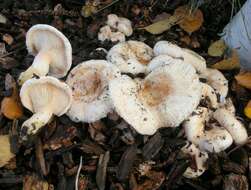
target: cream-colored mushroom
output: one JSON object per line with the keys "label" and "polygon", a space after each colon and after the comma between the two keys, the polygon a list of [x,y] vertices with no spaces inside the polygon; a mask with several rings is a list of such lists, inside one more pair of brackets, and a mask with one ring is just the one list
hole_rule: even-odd
{"label": "cream-colored mushroom", "polygon": [[128,36],[132,35],[133,31],[131,24],[131,21],[129,19],[122,17],[118,17],[117,15],[113,14],[109,14],[107,17],[107,25],[108,25],[113,28],[118,30],[120,32],[126,35],[127,36]]}
{"label": "cream-colored mushroom", "polygon": [[[205,152],[199,150],[194,144],[187,142],[187,144],[183,147],[182,147],[181,151],[186,154],[188,154],[191,158],[191,165],[193,166],[188,167],[184,173],[183,174],[184,177],[189,178],[196,178],[200,176],[206,171],[207,167],[208,154]],[[193,163],[194,162],[196,163]]]}
{"label": "cream-colored mushroom", "polygon": [[[233,141],[231,134],[224,128],[222,128],[214,123],[210,123],[206,124],[206,123],[209,119],[209,112],[207,108],[203,107],[198,107],[191,115],[183,124],[183,125],[187,139],[194,144],[199,146],[201,151],[215,152],[219,152],[224,150],[230,146],[232,146],[231,145]],[[209,125],[211,129],[209,130],[205,130],[205,125]]]}
{"label": "cream-colored mushroom", "polygon": [[149,63],[153,56],[153,52],[151,48],[149,46],[142,42],[136,41],[128,41],[126,42],[122,42],[117,44],[110,49],[107,55],[107,60],[114,64],[115,65],[119,68],[121,72],[126,73],[136,74],[141,73],[145,73],[147,68],[147,64]]}
{"label": "cream-colored mushroom", "polygon": [[219,106],[216,93],[214,89],[212,87],[205,83],[201,83],[202,87],[202,101],[206,101],[206,103],[208,107],[208,108],[215,109]]}
{"label": "cream-colored mushroom", "polygon": [[43,24],[38,24],[31,27],[28,31],[26,35],[26,45],[29,53],[35,56],[35,58],[32,64],[26,71],[22,72],[19,78],[19,83],[21,84],[35,75],[40,76],[44,76],[48,74],[58,78],[64,77],[67,73],[71,66],[72,62],[72,50],[71,45],[68,39],[59,31],[55,28],[51,26]]}
{"label": "cream-colored mushroom", "polygon": [[231,112],[226,109],[222,108],[218,108],[213,114],[213,117],[217,120],[222,127],[226,128],[231,135],[235,143],[238,145],[244,144],[247,141],[248,137],[246,129],[242,123],[236,119],[236,118]]}
{"label": "cream-colored mushroom", "polygon": [[14,157],[15,157],[15,153],[14,155],[11,151],[11,147],[9,137],[9,135],[0,135],[0,146],[1,144],[0,149],[0,168],[4,166],[9,163],[10,160]]}
{"label": "cream-colored mushroom", "polygon": [[109,81],[119,76],[120,73],[117,67],[110,63],[104,60],[90,60],[82,63],[73,68],[69,74],[66,82],[72,89],[73,95],[73,99],[72,104],[67,114],[73,121],[78,122],[94,122],[102,118],[106,117],[108,113],[113,111],[113,106],[111,102],[108,89],[108,85]]}
{"label": "cream-colored mushroom", "polygon": [[60,116],[67,112],[71,104],[72,98],[72,92],[69,86],[65,83],[61,82],[56,78],[47,76],[48,77],[42,77],[39,79],[34,78],[26,81],[23,85],[20,91],[20,96],[23,106],[30,110],[30,111],[34,113],[32,117],[27,120],[22,124],[21,135],[24,140],[27,139],[27,135],[31,135],[37,133],[38,130],[49,122],[53,115]]}
{"label": "cream-colored mushroom", "polygon": [[178,46],[167,41],[160,41],[156,43],[153,49],[154,53],[155,56],[162,55],[168,55],[174,58],[179,59],[183,59],[184,62],[190,64],[195,68],[197,72],[201,73],[205,72],[206,68],[206,63],[205,59],[196,53],[188,49],[181,48]]}
{"label": "cream-colored mushroom", "polygon": [[122,33],[118,31],[119,32],[113,32],[110,27],[110,26],[107,25],[100,28],[100,30],[98,34],[98,39],[101,41],[109,40],[113,42],[124,42],[125,40],[125,35]]}
{"label": "cream-colored mushroom", "polygon": [[235,115],[236,109],[235,111],[235,107],[231,99],[232,98],[226,98],[224,102],[220,103],[219,106],[220,108],[224,108],[232,114]]}
{"label": "cream-colored mushroom", "polygon": [[115,109],[119,114],[123,118],[141,134],[151,135],[155,133],[158,128],[163,127],[176,127],[185,119],[189,116],[199,103],[201,96],[201,86],[195,70],[191,65],[180,62],[181,63],[172,64],[157,68],[150,73],[139,85],[140,80],[136,82],[129,77],[123,76],[111,81],[110,85],[110,93]]}
{"label": "cream-colored mushroom", "polygon": [[220,71],[216,69],[207,68],[205,72],[201,73],[200,78],[202,78],[206,79],[206,83],[210,85],[220,97],[220,102],[224,102],[228,92],[228,81]]}

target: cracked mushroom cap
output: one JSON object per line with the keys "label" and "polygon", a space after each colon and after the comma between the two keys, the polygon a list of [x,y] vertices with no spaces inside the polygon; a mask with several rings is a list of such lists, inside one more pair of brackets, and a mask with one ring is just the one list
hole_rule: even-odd
{"label": "cracked mushroom cap", "polygon": [[196,178],[200,176],[205,172],[207,168],[207,164],[206,163],[208,159],[208,154],[205,152],[199,150],[194,144],[187,142],[187,144],[183,147],[182,147],[181,151],[184,153],[190,155],[192,159],[192,165],[194,165],[194,167],[188,167],[184,173],[183,174],[184,177],[189,178]]}
{"label": "cracked mushroom cap", "polygon": [[30,53],[35,56],[43,54],[43,58],[49,59],[49,75],[51,75],[58,78],[64,77],[66,75],[70,68],[72,63],[72,49],[71,45],[69,41],[65,36],[65,35],[55,28],[49,25],[43,24],[39,24],[32,26],[28,31],[26,35],[26,45],[29,53]]}
{"label": "cracked mushroom cap", "polygon": [[107,55],[107,60],[115,65],[119,68],[121,72],[134,74],[145,73],[147,68],[147,64],[149,63],[153,56],[153,52],[151,48],[149,46],[142,42],[136,41],[125,41],[127,42],[122,42],[117,44],[110,49]]}
{"label": "cracked mushroom cap", "polygon": [[141,134],[150,135],[154,134],[159,127],[177,127],[183,120],[189,116],[199,103],[201,95],[201,88],[195,69],[190,65],[182,62],[180,63],[167,65],[156,69],[149,74],[143,81],[135,81],[128,77],[124,76],[111,81],[110,86],[110,93],[115,109],[119,114],[123,118]]}
{"label": "cracked mushroom cap", "polygon": [[174,58],[179,59],[183,59],[186,63],[190,64],[195,68],[197,72],[201,73],[205,71],[206,69],[206,63],[205,59],[193,51],[189,50],[190,49],[181,48],[178,46],[167,41],[160,41],[156,43],[153,49],[154,53],[155,56],[162,55],[168,55]]}
{"label": "cracked mushroom cap", "polygon": [[72,98],[72,92],[69,86],[65,83],[61,82],[57,79],[53,77],[47,76],[46,77],[42,77],[38,79],[35,78],[27,80],[23,85],[20,91],[20,95],[21,101],[24,107],[28,109],[34,113],[32,117],[27,120],[23,123],[22,128],[21,134],[25,140],[28,135],[35,134],[41,127],[47,124],[53,115],[60,116],[67,112],[71,104]]}
{"label": "cracked mushroom cap", "polygon": [[108,113],[113,111],[113,106],[110,99],[109,95],[108,86],[109,81],[115,78],[121,74],[117,68],[117,67],[104,60],[90,60],[82,63],[73,68],[69,74],[66,81],[68,85],[72,88],[73,100],[72,104],[67,114],[73,121],[78,122],[94,122],[102,118],[106,117]]}

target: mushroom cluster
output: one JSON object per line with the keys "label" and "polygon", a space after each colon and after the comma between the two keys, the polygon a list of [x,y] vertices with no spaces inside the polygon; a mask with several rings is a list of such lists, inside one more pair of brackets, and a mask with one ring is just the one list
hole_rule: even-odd
{"label": "mushroom cluster", "polygon": [[98,34],[98,38],[100,41],[104,41],[106,40],[114,42],[124,42],[126,39],[126,35],[127,37],[132,35],[133,31],[131,24],[131,21],[126,18],[122,17],[119,17],[115,14],[109,14],[107,17],[107,21],[105,26],[101,27],[99,32]]}
{"label": "mushroom cluster", "polygon": [[[106,60],[90,60],[82,62],[72,69],[67,77],[66,82],[62,82],[57,79],[66,75],[71,66],[71,45],[64,35],[51,26],[45,25],[35,25],[27,32],[27,48],[35,57],[33,64],[24,72],[20,76],[20,83],[23,84],[20,93],[22,104],[33,113],[33,116],[23,123],[21,133],[23,140],[27,139],[27,135],[32,135],[48,123],[54,115],[59,116],[66,113],[73,122],[85,122],[90,123],[100,120],[114,111],[139,133],[145,135],[152,135],[161,127],[176,127],[183,125],[186,137],[189,142],[181,151],[195,157],[198,170],[188,168],[184,175],[186,177],[199,177],[205,170],[205,163],[208,157],[207,152],[219,152],[225,150],[234,142],[238,145],[245,143],[248,137],[244,125],[236,119],[234,106],[231,99],[227,98],[228,90],[228,81],[221,72],[215,69],[207,68],[205,58],[190,50],[179,47],[167,41],[160,41],[156,43],[153,49],[143,42],[135,41],[124,41],[115,45],[108,51]],[[130,22],[115,15],[109,15],[107,23],[109,28],[115,28],[121,33],[128,35],[132,33]],[[40,78],[31,78],[36,75]],[[53,39],[54,43],[50,44]]]}

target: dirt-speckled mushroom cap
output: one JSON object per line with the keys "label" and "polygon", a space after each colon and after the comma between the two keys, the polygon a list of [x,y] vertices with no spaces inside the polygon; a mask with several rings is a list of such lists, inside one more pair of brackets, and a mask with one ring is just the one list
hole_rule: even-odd
{"label": "dirt-speckled mushroom cap", "polygon": [[107,60],[114,64],[115,65],[119,68],[121,72],[126,73],[136,74],[141,73],[145,73],[147,68],[147,64],[149,63],[153,56],[153,52],[151,47],[142,42],[136,41],[125,41],[127,42],[122,42],[117,44],[110,49],[107,55]]}
{"label": "dirt-speckled mushroom cap", "polygon": [[28,31],[26,35],[26,45],[29,53],[33,55],[36,55],[41,51],[45,52],[43,53],[48,53],[49,58],[50,56],[49,74],[55,77],[60,78],[65,76],[69,70],[71,66],[72,62],[72,48],[70,43],[68,39],[59,31],[55,28],[49,25],[43,24],[39,24],[32,26]]}
{"label": "dirt-speckled mushroom cap", "polygon": [[108,86],[109,81],[115,78],[120,75],[118,68],[112,64],[104,60],[90,60],[82,63],[73,68],[69,74],[66,81],[68,85],[72,88],[73,94],[73,99],[72,104],[67,114],[73,121],[78,122],[94,122],[102,118],[106,117],[109,112],[112,112],[113,108],[109,95]]}
{"label": "dirt-speckled mushroom cap", "polygon": [[34,78],[27,80],[23,85],[20,91],[20,96],[23,106],[30,110],[30,111],[34,113],[39,112],[39,111],[44,109],[49,110],[55,115],[60,116],[64,114],[69,108],[71,104],[72,98],[72,92],[70,88],[67,84],[62,82],[55,78],[54,77],[46,76],[47,77],[42,77],[38,79]]}

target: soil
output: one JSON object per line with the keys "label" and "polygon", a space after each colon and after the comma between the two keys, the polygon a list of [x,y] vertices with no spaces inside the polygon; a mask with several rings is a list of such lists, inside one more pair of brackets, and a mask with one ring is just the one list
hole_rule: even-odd
{"label": "soil", "polygon": [[[20,141],[19,134],[21,124],[32,114],[26,110],[20,120],[10,120],[0,114],[0,134],[10,134],[11,148],[16,157],[7,165],[0,169],[0,189],[7,189],[11,190],[22,189],[27,190],[31,189],[40,190],[50,189],[65,190],[75,189],[75,182],[78,178],[78,190],[88,189],[133,190],[175,189],[190,190],[194,189],[199,190],[215,189],[236,190],[248,189],[248,185],[251,181],[251,144],[248,143],[240,147],[233,145],[225,151],[218,154],[209,154],[208,170],[201,177],[194,179],[183,178],[182,174],[194,160],[181,153],[180,149],[185,143],[184,131],[181,127],[160,129],[154,136],[145,136],[137,134],[131,127],[115,114],[92,124],[72,122],[66,115],[56,118],[35,136],[25,143]],[[156,16],[164,12],[172,14],[177,7],[188,3],[188,1],[174,0],[119,0],[110,5],[111,0],[102,0],[103,4],[98,7],[99,11],[86,18],[81,15],[81,9],[85,4],[85,0],[57,0],[53,1],[39,0],[0,0],[0,13],[7,18],[6,24],[0,23],[0,43],[4,43],[6,52],[0,56],[0,100],[7,96],[11,96],[13,90],[5,90],[5,77],[8,72],[16,80],[21,72],[28,68],[34,57],[28,54],[25,43],[25,33],[34,24],[42,23],[51,25],[62,31],[71,42],[73,51],[73,67],[83,61],[91,59],[105,59],[105,53],[94,49],[101,47],[108,50],[114,45],[110,42],[100,42],[97,38],[98,29],[104,25],[107,15],[111,13],[126,17],[133,22],[134,34],[127,39],[143,41],[152,47],[158,40],[168,40],[177,44],[195,51],[204,57],[209,65],[223,59],[210,57],[207,52],[210,43],[218,39],[223,27],[230,21],[232,10],[232,1],[214,0],[199,0],[200,8],[204,15],[204,22],[202,27],[192,34],[188,34],[177,26],[159,35],[152,35],[143,30],[139,29],[152,23]],[[251,131],[248,127],[249,121],[243,114],[243,109],[250,97],[250,93],[245,89],[237,85],[233,77],[239,71],[228,71],[223,73],[229,81],[230,95],[236,107],[239,118],[244,122],[250,135]],[[1,36],[9,34],[14,41],[8,44]],[[192,43],[187,43],[183,40],[188,35]],[[142,166],[147,174],[142,175]],[[238,11],[238,5],[233,11]],[[79,165],[81,170],[78,176]]]}

